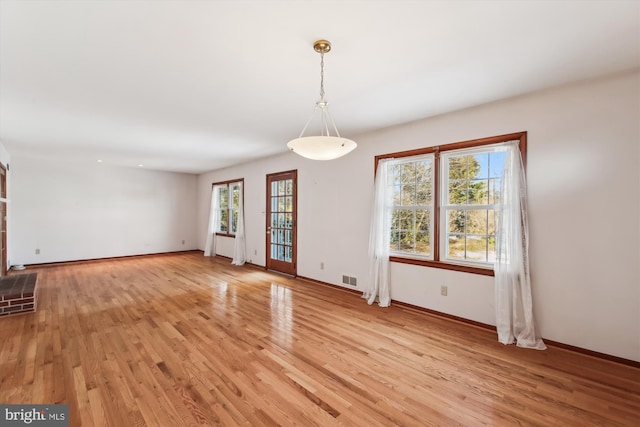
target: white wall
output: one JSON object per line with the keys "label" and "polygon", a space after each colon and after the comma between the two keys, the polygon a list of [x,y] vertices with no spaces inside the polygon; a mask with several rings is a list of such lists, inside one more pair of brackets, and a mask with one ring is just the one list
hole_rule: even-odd
{"label": "white wall", "polygon": [[[245,178],[246,230],[248,257],[254,263],[265,266],[265,174],[298,168],[299,186],[298,274],[340,286],[341,274],[357,276],[360,288],[366,279],[369,218],[373,186],[373,155],[528,130],[528,170],[532,280],[535,313],[541,334],[548,339],[633,360],[640,361],[640,126],[640,74],[634,72],[566,86],[402,125],[357,137],[358,149],[345,157],[331,162],[313,162],[288,153],[239,166],[200,175],[198,179],[198,245],[203,249],[212,181]],[[392,269],[392,299],[494,325],[493,277],[394,263]],[[232,256],[232,245],[227,244],[219,249],[222,255]],[[449,285],[448,296],[439,296],[440,285]]]}
{"label": "white wall", "polygon": [[[195,218],[197,176],[193,175],[110,166],[105,164],[52,161],[36,157],[14,155],[11,164],[12,187],[10,196],[12,221],[9,230],[9,251],[12,264],[30,264],[178,251],[197,248]],[[41,254],[34,254],[37,248]]]}

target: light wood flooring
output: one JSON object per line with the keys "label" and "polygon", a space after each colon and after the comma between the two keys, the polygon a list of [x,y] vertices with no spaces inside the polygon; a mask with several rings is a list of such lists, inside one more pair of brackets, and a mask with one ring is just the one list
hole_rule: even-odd
{"label": "light wood flooring", "polygon": [[38,312],[0,318],[0,403],[69,403],[71,426],[193,426],[197,425],[404,426],[639,426],[640,414],[640,369],[552,347],[542,352],[498,344],[494,332],[397,305],[386,309],[368,305],[358,294],[266,272],[254,267],[235,267],[226,259],[204,258],[201,253],[192,252],[28,269],[39,273]]}

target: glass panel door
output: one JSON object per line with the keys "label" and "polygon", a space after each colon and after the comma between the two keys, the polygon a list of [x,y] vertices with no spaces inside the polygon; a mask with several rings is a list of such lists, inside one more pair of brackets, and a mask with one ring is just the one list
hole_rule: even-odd
{"label": "glass panel door", "polygon": [[296,239],[297,171],[290,171],[267,175],[267,202],[266,217],[267,265],[268,269],[296,276]]}

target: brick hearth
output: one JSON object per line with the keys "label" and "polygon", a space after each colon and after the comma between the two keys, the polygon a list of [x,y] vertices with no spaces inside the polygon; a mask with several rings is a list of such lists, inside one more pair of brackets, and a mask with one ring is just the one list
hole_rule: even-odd
{"label": "brick hearth", "polygon": [[0,316],[14,314],[36,311],[36,305],[37,273],[11,275],[0,278]]}

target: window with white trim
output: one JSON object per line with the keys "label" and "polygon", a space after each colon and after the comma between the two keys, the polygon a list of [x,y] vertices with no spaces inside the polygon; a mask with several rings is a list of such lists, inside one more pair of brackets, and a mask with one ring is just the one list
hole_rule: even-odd
{"label": "window with white trim", "polygon": [[488,146],[444,152],[440,157],[441,171],[441,203],[440,208],[441,216],[442,244],[441,258],[449,261],[475,263],[492,266],[495,259],[495,235],[497,215],[500,203],[500,193],[506,158],[503,144],[493,144]]}
{"label": "window with white trim", "polygon": [[526,132],[517,133],[379,156],[375,160],[387,159],[389,201],[390,229],[390,260],[397,262],[402,262],[489,275],[493,274],[493,264],[495,260],[495,236],[500,204],[500,194],[506,158],[504,142],[518,140],[524,160],[526,153]]}
{"label": "window with white trim", "polygon": [[239,203],[240,197],[243,197],[242,190],[242,180],[212,184],[217,191],[218,209],[216,228],[216,233],[224,235],[235,236],[237,231]]}
{"label": "window with white trim", "polygon": [[433,153],[409,158],[390,161],[388,165],[388,189],[392,193],[390,252],[397,254],[407,254],[432,259],[433,253],[431,247],[433,231],[433,217],[434,213],[433,196]]}

